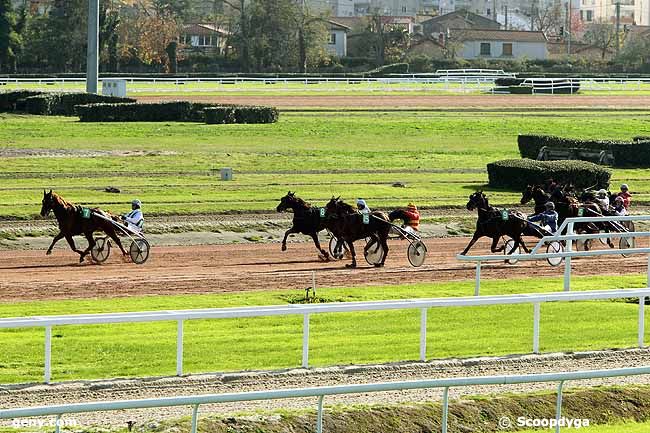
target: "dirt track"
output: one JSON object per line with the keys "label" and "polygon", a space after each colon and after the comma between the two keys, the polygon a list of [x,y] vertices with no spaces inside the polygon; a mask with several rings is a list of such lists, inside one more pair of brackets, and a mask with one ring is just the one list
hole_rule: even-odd
{"label": "dirt track", "polygon": [[[409,96],[397,95],[357,96],[353,94],[344,96],[320,95],[298,96],[265,95],[261,96],[235,95],[206,96],[200,95],[192,95],[185,98],[191,101],[200,102],[216,102],[230,104],[263,105],[271,105],[283,108],[318,107],[340,108],[345,107],[364,107],[383,108],[394,107],[443,108],[504,108],[508,109],[525,108],[576,108],[580,107],[599,108],[650,108],[650,96],[638,95],[615,96],[611,95],[596,96],[592,95],[443,95],[419,95],[415,92]],[[178,100],[177,96],[149,96],[136,98],[142,102],[147,102],[165,100]]]}
{"label": "dirt track", "polygon": [[[166,294],[194,294],[273,289],[302,289],[311,286],[312,271],[316,271],[317,287],[354,286],[448,281],[455,280],[473,280],[475,271],[473,265],[460,262],[454,257],[468,242],[467,238],[426,239],[429,252],[426,262],[421,268],[412,268],[406,260],[406,242],[393,241],[389,244],[391,251],[385,268],[379,269],[369,267],[361,257],[358,270],[345,269],[345,262],[320,262],[312,243],[290,243],[287,252],[281,252],[279,244],[245,244],[169,247],[153,247],[149,261],[141,266],[123,262],[115,249],[105,265],[78,264],[76,255],[66,250],[55,250],[53,256],[46,256],[44,251],[0,251],[0,302],[46,299],[65,299]],[[528,262],[512,266],[500,263],[483,266],[482,278],[510,278],[540,276],[560,276],[563,268],[552,268],[544,262]],[[573,261],[575,274],[592,274],[599,271],[614,273],[623,259],[629,272],[644,272],[647,265],[646,257],[621,258],[609,256],[601,259],[592,258]],[[485,239],[472,250],[477,253],[488,251],[489,242]],[[468,296],[472,286],[468,282]]]}

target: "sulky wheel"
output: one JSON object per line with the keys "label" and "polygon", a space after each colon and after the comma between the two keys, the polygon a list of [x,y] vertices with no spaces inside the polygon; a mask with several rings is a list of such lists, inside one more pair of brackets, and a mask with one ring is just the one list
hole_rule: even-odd
{"label": "sulky wheel", "polygon": [[[635,238],[633,237],[621,237],[619,243],[619,247],[621,250],[635,248]],[[622,256],[626,258],[630,256],[630,254],[622,254]]]}
{"label": "sulky wheel", "polygon": [[410,263],[414,267],[420,267],[424,262],[426,258],[427,252],[427,248],[425,244],[421,241],[417,241],[410,244],[407,250],[407,257]]}
{"label": "sulky wheel", "polygon": [[129,251],[130,256],[133,262],[137,264],[142,264],[146,262],[149,256],[150,246],[148,242],[144,239],[135,239],[131,244]]}
{"label": "sulky wheel", "polygon": [[[513,239],[509,239],[509,240],[505,242],[504,253],[506,255],[510,255],[510,251],[514,248],[515,242]],[[518,263],[519,259],[507,259],[504,261],[508,264],[514,265],[514,264]],[[516,250],[512,253],[515,254],[521,254],[521,248],[519,245]]]}
{"label": "sulky wheel", "polygon": [[110,242],[106,237],[101,237],[99,238],[95,238],[95,244],[91,251],[91,257],[96,263],[100,264],[106,261],[110,255],[110,251],[111,247]]}
{"label": "sulky wheel", "polygon": [[367,263],[374,266],[380,265],[384,257],[385,253],[380,243],[378,241],[369,248],[366,246],[364,249],[364,256]]}
{"label": "sulky wheel", "polygon": [[[557,241],[553,241],[548,244],[546,251],[548,253],[560,253],[564,251],[563,245]],[[554,267],[559,266],[563,262],[564,258],[560,257],[556,257],[552,258],[547,258],[547,262]]]}

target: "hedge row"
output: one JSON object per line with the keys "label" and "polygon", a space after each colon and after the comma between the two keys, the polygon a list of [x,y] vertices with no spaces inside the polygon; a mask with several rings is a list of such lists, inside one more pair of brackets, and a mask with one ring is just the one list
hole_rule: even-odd
{"label": "hedge row", "polygon": [[614,166],[650,166],[650,139],[647,137],[635,137],[633,142],[608,140],[584,140],[552,136],[534,135],[518,135],[518,144],[520,155],[524,158],[536,159],[542,147],[546,146],[552,148],[568,149],[573,148],[596,150],[598,151],[607,150],[611,151],[614,158]]}
{"label": "hedge row", "polygon": [[207,104],[193,103],[186,101],[173,101],[175,102],[110,104],[104,103],[81,105],[76,106],[76,112],[82,122],[122,122],[137,121],[146,122],[177,121],[219,123],[270,123],[277,122],[279,116],[277,108],[269,107],[225,106],[218,106]]}
{"label": "hedge row", "polygon": [[19,90],[0,93],[0,111],[18,111],[36,115],[56,115],[71,116],[75,115],[74,106],[95,103],[132,103],[136,100],[129,98],[123,98],[86,93],[65,93],[32,91]]}
{"label": "hedge row", "polygon": [[560,183],[572,184],[579,188],[608,188],[611,171],[593,163],[582,161],[539,161],[528,159],[515,159],[492,162],[487,165],[490,186],[495,187],[522,190],[528,185],[541,183],[551,178]]}
{"label": "hedge row", "polygon": [[221,106],[217,107],[209,107],[205,109],[205,121],[209,124],[233,124],[231,123],[243,124],[274,123],[278,121],[279,113],[277,109],[273,107],[239,106],[238,107],[230,106]]}

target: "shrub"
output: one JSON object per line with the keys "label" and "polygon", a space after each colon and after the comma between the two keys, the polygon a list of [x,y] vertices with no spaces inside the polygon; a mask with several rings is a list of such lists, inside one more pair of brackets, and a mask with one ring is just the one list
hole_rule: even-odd
{"label": "shrub", "polygon": [[504,87],[517,86],[518,86],[524,82],[524,79],[518,78],[509,77],[505,77],[503,78],[497,78],[495,81],[495,85]]}
{"label": "shrub", "polygon": [[164,102],[140,104],[136,103],[115,104],[107,103],[99,103],[95,104],[79,105],[75,107],[77,114],[82,122],[124,122],[135,121],[148,122],[171,121],[184,121],[188,120],[192,103],[185,101],[176,101],[174,102]]}
{"label": "shrub", "polygon": [[25,98],[25,104],[24,109],[27,113],[35,115],[50,115],[53,109],[56,104],[56,96],[49,94],[42,93],[38,95],[32,96]]}
{"label": "shrub", "polygon": [[[43,92],[40,91],[22,90],[17,90],[13,91],[6,91],[0,92],[0,112],[9,112],[18,111],[16,106],[18,101],[26,99],[28,97],[39,95]],[[24,108],[24,103],[23,103],[21,108]]]}
{"label": "shrub", "polygon": [[74,106],[81,105],[93,103],[125,103],[129,102],[134,103],[134,99],[100,95],[89,93],[68,93],[46,92],[25,92],[21,91],[17,92],[18,96],[25,94],[23,98],[18,99],[14,105],[14,110],[20,109],[30,114],[39,115],[54,115],[71,116],[75,115]]}
{"label": "shrub", "polygon": [[632,141],[634,142],[645,141],[650,141],[650,136],[636,136],[638,137],[634,137]]}
{"label": "shrub", "polygon": [[393,64],[382,66],[370,71],[368,71],[367,76],[372,77],[381,77],[390,74],[405,74],[409,72],[409,67],[408,63],[397,63]]}
{"label": "shrub", "polygon": [[650,139],[646,140],[640,140],[628,143],[617,143],[611,147],[616,166],[650,167]]}
{"label": "shrub", "polygon": [[279,117],[279,113],[277,109],[273,107],[243,106],[220,106],[216,107],[209,107],[205,108],[205,121],[209,124],[223,124],[232,123],[247,124],[276,123]]}
{"label": "shrub", "polygon": [[515,159],[498,161],[488,164],[487,167],[490,186],[495,187],[522,190],[528,185],[540,183],[551,178],[560,183],[572,184],[579,188],[608,188],[611,175],[611,171],[592,163],[583,161],[537,161],[529,159]]}

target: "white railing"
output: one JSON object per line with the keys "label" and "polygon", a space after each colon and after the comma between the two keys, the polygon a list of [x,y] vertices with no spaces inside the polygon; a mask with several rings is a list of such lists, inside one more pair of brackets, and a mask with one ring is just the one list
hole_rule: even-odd
{"label": "white railing", "polygon": [[[425,75],[427,74],[405,74],[379,78],[361,77],[297,77],[275,78],[241,77],[223,77],[219,78],[205,77],[170,78],[166,77],[108,77],[104,79],[121,79],[138,86],[129,86],[128,93],[157,92],[242,92],[246,91],[263,92],[294,91],[306,92],[357,91],[367,92],[378,91],[437,91],[457,93],[484,92],[496,93],[495,79],[511,76],[506,73],[491,74],[482,69],[473,74],[470,69],[465,72]],[[578,83],[581,91],[623,91],[627,92],[650,91],[650,78],[591,78],[559,77],[557,78],[531,78],[526,80],[526,85],[534,85],[533,93],[553,93],[562,89],[574,89]],[[0,84],[31,85],[46,90],[56,86],[70,88],[75,85],[82,86],[85,81],[84,77],[68,78],[0,78]]]}
{"label": "white railing", "polygon": [[192,406],[191,433],[197,433],[199,405],[239,402],[317,397],[316,432],[323,433],[323,405],[325,396],[439,388],[443,389],[441,421],[441,429],[443,433],[448,432],[449,388],[458,387],[558,382],[557,389],[555,421],[555,433],[561,432],[563,388],[566,381],[599,379],[645,375],[650,374],[650,366],[630,368],[522,375],[470,377],[362,384],[264,391],[187,396],[132,400],[93,402],[0,410],[0,419],[14,419],[31,417],[56,416],[56,433],[60,433],[61,417],[67,414],[136,409],[187,406]]}
{"label": "white railing", "polygon": [[7,329],[45,327],[45,363],[44,382],[50,384],[52,359],[52,326],[177,321],[176,372],[179,376],[183,374],[183,321],[203,319],[224,319],[297,315],[303,315],[302,367],[309,368],[309,356],[310,316],[314,314],[420,309],[420,332],[419,359],[425,362],[427,349],[427,311],[432,308],[485,306],[496,305],[531,304],[534,306],[532,353],[539,353],[540,308],[542,303],[615,299],[630,298],[639,299],[638,325],[638,347],[644,347],[644,311],[645,299],[650,296],[650,288],[637,289],[590,291],[472,297],[461,297],[363,302],[289,305],[192,310],[163,311],[31,317],[0,319],[0,329]]}
{"label": "white railing", "polygon": [[[457,260],[476,262],[475,287],[475,296],[479,296],[481,279],[481,262],[524,261],[544,260],[556,258],[561,258],[565,260],[564,279],[564,290],[569,292],[571,283],[571,258],[617,255],[648,254],[648,274],[647,287],[650,287],[650,248],[641,248],[613,249],[582,251],[573,251],[573,241],[582,240],[582,241],[598,239],[650,237],[650,232],[613,232],[593,234],[575,234],[574,229],[575,224],[584,223],[605,222],[650,221],[650,215],[644,216],[617,216],[595,217],[578,217],[565,219],[554,235],[540,238],[530,254],[492,255],[482,255],[478,256],[457,254]],[[563,251],[555,253],[540,253],[539,250],[552,242],[565,242],[566,246]],[[566,235],[561,233],[566,230]]]}

